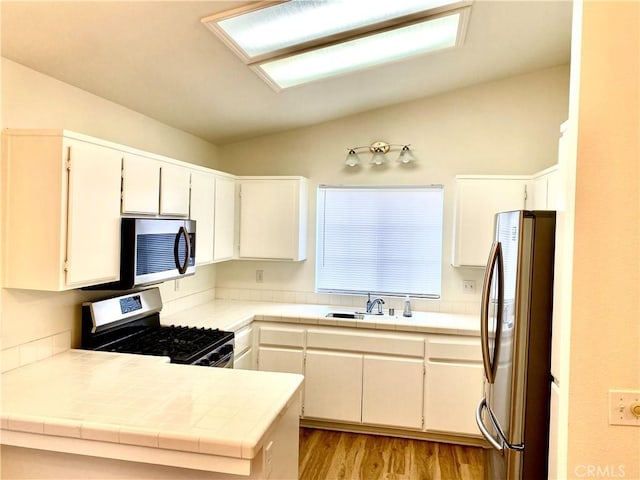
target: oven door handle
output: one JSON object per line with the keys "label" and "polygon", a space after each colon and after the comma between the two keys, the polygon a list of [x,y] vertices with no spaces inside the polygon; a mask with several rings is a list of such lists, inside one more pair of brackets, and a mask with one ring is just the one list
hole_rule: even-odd
{"label": "oven door handle", "polygon": [[[185,274],[189,265],[189,261],[191,254],[191,250],[190,239],[187,231],[185,227],[181,226],[175,238],[174,249],[174,256],[175,264],[177,269],[180,274]],[[184,236],[186,247],[184,262],[180,263],[179,252],[180,236]]]}

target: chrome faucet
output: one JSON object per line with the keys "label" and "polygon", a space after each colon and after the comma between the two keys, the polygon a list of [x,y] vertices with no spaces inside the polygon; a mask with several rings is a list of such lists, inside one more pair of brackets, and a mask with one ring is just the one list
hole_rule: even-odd
{"label": "chrome faucet", "polygon": [[382,306],[385,303],[383,299],[379,297],[375,298],[376,299],[371,300],[371,295],[369,292],[368,297],[368,299],[366,303],[366,313],[368,314],[372,314],[373,307],[377,304],[377,310],[376,315],[383,315]]}

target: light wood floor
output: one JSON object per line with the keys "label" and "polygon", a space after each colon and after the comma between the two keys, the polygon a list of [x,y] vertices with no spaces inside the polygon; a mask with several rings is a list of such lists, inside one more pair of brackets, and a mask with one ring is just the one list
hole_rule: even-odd
{"label": "light wood floor", "polygon": [[377,479],[386,480],[482,480],[483,476],[482,448],[462,446],[408,439],[305,428],[300,428],[299,480],[373,480]]}

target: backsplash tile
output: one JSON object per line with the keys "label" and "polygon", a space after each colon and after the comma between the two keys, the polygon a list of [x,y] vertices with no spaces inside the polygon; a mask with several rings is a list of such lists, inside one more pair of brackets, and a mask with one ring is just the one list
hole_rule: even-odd
{"label": "backsplash tile", "polygon": [[2,350],[1,359],[1,366],[2,372],[5,372],[11,370],[20,366],[19,347],[15,346]]}
{"label": "backsplash tile", "polygon": [[71,331],[67,330],[59,333],[23,344],[3,349],[1,353],[1,370],[4,372],[50,357],[56,354],[61,353],[71,348]]}
{"label": "backsplash tile", "polygon": [[[215,288],[215,299],[231,300],[302,304],[308,304],[338,306],[362,309],[366,307],[367,295],[350,295],[324,294],[312,292],[273,290],[241,289],[236,288]],[[479,302],[443,301],[439,299],[411,298],[412,310],[418,311],[466,314],[474,314],[479,313]],[[404,297],[385,297],[383,309],[393,308],[397,311],[402,311],[404,303]]]}

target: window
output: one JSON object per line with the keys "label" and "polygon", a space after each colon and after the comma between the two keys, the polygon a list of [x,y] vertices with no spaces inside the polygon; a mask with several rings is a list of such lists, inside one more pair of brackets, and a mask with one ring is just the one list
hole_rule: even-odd
{"label": "window", "polygon": [[374,293],[382,295],[407,295],[439,299],[441,290],[443,186],[371,187],[320,186],[318,191],[317,229],[316,290],[321,293]]}

